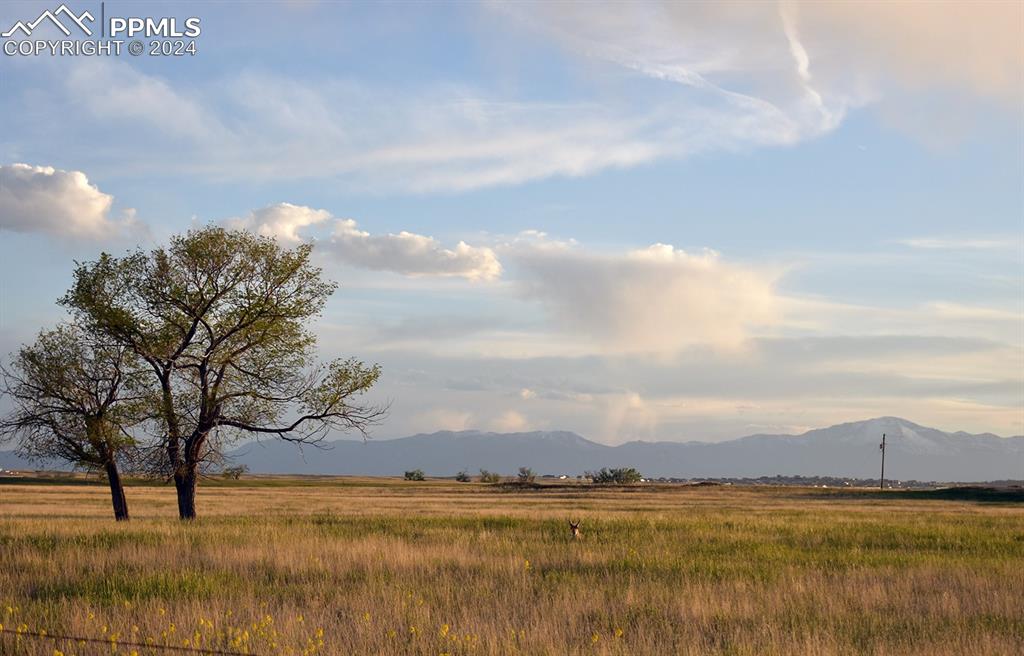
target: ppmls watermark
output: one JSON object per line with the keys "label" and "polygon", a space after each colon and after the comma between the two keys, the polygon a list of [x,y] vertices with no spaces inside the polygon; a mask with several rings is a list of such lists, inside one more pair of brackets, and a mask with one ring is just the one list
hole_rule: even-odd
{"label": "ppmls watermark", "polygon": [[[63,3],[53,10],[47,9],[34,18],[17,21],[1,33],[3,53],[8,56],[119,56],[126,53],[132,56],[193,56],[197,54],[197,40],[202,31],[200,17],[150,17],[107,15],[107,2],[100,2],[98,10],[99,22],[94,12],[87,9],[78,14]],[[33,38],[35,32],[52,31],[53,27],[66,37],[53,39]]]}

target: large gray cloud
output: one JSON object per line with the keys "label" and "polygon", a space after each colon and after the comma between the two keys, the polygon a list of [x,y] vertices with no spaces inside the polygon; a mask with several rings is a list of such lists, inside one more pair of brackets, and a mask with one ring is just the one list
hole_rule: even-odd
{"label": "large gray cloud", "polygon": [[[881,415],[896,415],[945,429],[1020,434],[1020,383],[1013,369],[1022,357],[1020,348],[988,340],[894,335],[866,337],[840,336],[753,339],[742,358],[693,346],[669,360],[616,356],[510,358],[506,357],[431,355],[420,350],[383,350],[374,354],[389,373],[378,393],[395,400],[386,433],[394,436],[446,427],[479,428],[489,426],[507,412],[517,412],[528,428],[570,429],[598,440],[616,442],[628,439],[716,439],[758,432],[795,431]],[[990,361],[993,369],[975,364]]]}

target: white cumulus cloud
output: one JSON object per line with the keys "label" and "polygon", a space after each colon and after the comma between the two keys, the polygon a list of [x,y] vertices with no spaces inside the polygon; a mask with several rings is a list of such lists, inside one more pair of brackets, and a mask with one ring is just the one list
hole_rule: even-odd
{"label": "white cumulus cloud", "polygon": [[251,211],[247,217],[230,220],[226,222],[230,227],[247,229],[262,235],[273,237],[285,242],[294,243],[300,242],[303,238],[297,233],[300,229],[327,221],[332,217],[329,211],[283,202]]}
{"label": "white cumulus cloud", "polygon": [[779,323],[781,317],[780,304],[774,286],[780,273],[726,262],[713,250],[692,254],[663,243],[623,253],[606,254],[583,250],[569,244],[520,242],[510,247],[509,258],[515,263],[527,296],[540,301],[564,328],[589,337],[610,351],[669,355],[691,345],[709,345],[727,350],[740,347],[754,329]]}
{"label": "white cumulus cloud", "polygon": [[289,243],[298,243],[307,237],[299,233],[305,228],[331,223],[333,231],[324,244],[329,253],[345,264],[368,269],[387,271],[413,277],[449,277],[487,281],[497,279],[503,269],[494,251],[490,247],[472,246],[460,240],[452,249],[446,247],[434,237],[403,231],[397,233],[375,234],[359,229],[355,220],[335,218],[328,210],[282,202],[252,211],[246,217],[231,219],[225,222],[229,227],[242,228]]}
{"label": "white cumulus cloud", "polygon": [[67,171],[48,166],[36,166],[20,163],[0,166],[0,228],[24,233],[35,232],[67,237],[105,238],[115,236],[134,222],[134,210],[127,210],[121,220],[110,217],[114,197],[101,191],[96,185],[90,183],[85,173],[78,171]]}
{"label": "white cumulus cloud", "polygon": [[443,247],[435,238],[404,231],[392,234],[376,235],[360,230],[354,220],[342,219],[337,222],[331,242],[333,250],[344,262],[371,269],[386,270],[410,276],[460,277],[471,280],[495,280],[501,273],[501,265],[494,251],[488,247],[476,247],[461,241],[451,249]]}

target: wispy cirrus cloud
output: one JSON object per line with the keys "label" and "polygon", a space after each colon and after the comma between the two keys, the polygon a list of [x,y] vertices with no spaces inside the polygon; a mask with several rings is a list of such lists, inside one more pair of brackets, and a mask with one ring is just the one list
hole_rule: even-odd
{"label": "wispy cirrus cloud", "polygon": [[949,320],[973,322],[1010,322],[1024,329],[1024,308],[1019,308],[1015,311],[1011,310],[949,302],[936,301],[926,304],[927,308],[933,312],[942,320]]}
{"label": "wispy cirrus cloud", "polygon": [[1000,237],[990,238],[968,237],[920,237],[898,240],[895,243],[916,249],[937,250],[1011,250],[1022,246],[1021,237]]}
{"label": "wispy cirrus cloud", "polygon": [[65,91],[76,104],[83,119],[88,116],[104,121],[109,120],[124,121],[126,126],[145,126],[177,139],[186,138],[198,144],[211,139],[222,141],[228,131],[202,95],[188,93],[162,77],[148,74],[122,62],[91,61],[60,68]]}
{"label": "wispy cirrus cloud", "polygon": [[[1017,112],[1021,106],[1020,82],[1024,67],[1021,44],[1024,37],[1024,8],[1018,3],[831,3],[784,0],[777,2],[682,3],[669,1],[621,4],[611,13],[605,5],[589,3],[550,3],[543,5],[495,3],[490,6],[556,41],[581,57],[602,60],[662,81],[709,93],[724,101],[720,116],[733,115],[733,128],[743,126],[763,144],[792,143],[836,129],[851,109],[881,103],[890,116],[907,107],[915,94],[936,90],[949,92],[962,101],[983,100]],[[914,105],[914,121],[928,125],[964,120],[952,103],[930,103],[924,107]],[[682,108],[693,101],[684,98]]]}
{"label": "wispy cirrus cloud", "polygon": [[[34,98],[39,115],[60,116],[76,111],[75,127],[19,117],[19,130],[39,141],[73,138],[91,151],[89,165],[150,170],[155,164],[145,153],[161,152],[160,170],[217,180],[331,179],[359,191],[458,192],[559,177],[576,177],[700,153],[792,145],[835,131],[852,109],[899,98],[908,89],[940,87],[1014,107],[1021,72],[1019,4],[995,2],[976,9],[896,3],[665,3],[626,3],[609,12],[605,6],[586,3],[488,4],[483,11],[499,18],[475,26],[514,36],[526,30],[562,48],[566,61],[587,69],[571,97],[538,90],[515,94],[486,75],[467,80],[455,75],[428,85],[390,86],[381,79],[252,68],[188,86],[124,61],[82,60],[65,67],[40,68],[63,92]],[[118,141],[101,137],[114,121],[118,126]]]}
{"label": "wispy cirrus cloud", "polygon": [[[635,116],[623,108],[606,107],[596,103],[505,100],[491,96],[487,91],[460,85],[402,94],[367,83],[327,78],[303,80],[270,72],[246,72],[227,82],[184,91],[157,75],[144,73],[123,62],[91,61],[77,64],[64,83],[67,104],[87,109],[83,118],[105,124],[118,120],[124,131],[133,131],[146,145],[163,151],[162,167],[221,180],[327,178],[338,179],[363,188],[418,192],[459,191],[513,184],[555,176],[581,176],[609,168],[633,166],[663,156],[664,139],[657,116]],[[117,89],[113,97],[94,93],[96,87]],[[116,152],[118,158],[131,158],[133,152]],[[102,152],[113,154],[109,144]]]}

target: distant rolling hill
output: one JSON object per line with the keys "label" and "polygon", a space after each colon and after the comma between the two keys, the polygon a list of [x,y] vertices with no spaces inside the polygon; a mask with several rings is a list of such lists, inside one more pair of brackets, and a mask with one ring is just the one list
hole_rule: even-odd
{"label": "distant rolling hill", "polygon": [[419,468],[431,476],[452,476],[462,469],[475,474],[481,468],[511,475],[520,466],[530,467],[538,473],[574,475],[604,467],[632,466],[649,477],[751,477],[780,475],[829,476],[865,478],[877,476],[879,465],[879,444],[882,433],[887,433],[887,476],[897,480],[974,481],[1024,479],[1024,437],[1005,438],[990,434],[947,433],[891,416],[813,430],[801,435],[755,435],[723,442],[629,442],[615,447],[594,443],[572,432],[542,431],[519,433],[495,433],[475,431],[445,431],[391,440],[341,440],[302,449],[280,441],[246,444],[230,454],[254,473],[338,474],[351,475],[401,475],[404,471]]}

